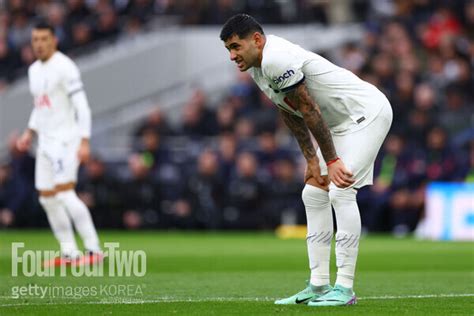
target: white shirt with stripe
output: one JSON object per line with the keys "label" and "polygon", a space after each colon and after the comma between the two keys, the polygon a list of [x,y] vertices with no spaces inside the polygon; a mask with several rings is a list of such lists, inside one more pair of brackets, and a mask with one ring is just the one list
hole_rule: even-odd
{"label": "white shirt with stripe", "polygon": [[70,58],[60,52],[55,52],[47,61],[43,62],[38,60],[31,65],[28,70],[29,84],[30,91],[33,97],[33,101],[34,107],[27,126],[37,133],[40,147],[49,143],[66,143],[81,138],[89,138],[91,133],[90,110],[86,98],[78,98],[79,102],[73,102],[74,96],[83,93],[83,85],[78,67]]}
{"label": "white shirt with stripe", "polygon": [[278,107],[297,116],[302,117],[301,113],[295,109],[286,96],[286,92],[292,90],[302,82],[304,82],[313,100],[319,105],[323,117],[333,134],[340,135],[347,134],[365,127],[373,120],[388,101],[384,94],[371,84],[362,80],[350,71],[335,65],[316,53],[311,52],[278,36],[267,35],[263,53],[261,68],[254,67],[249,69],[250,74],[259,87],[273,102]]}

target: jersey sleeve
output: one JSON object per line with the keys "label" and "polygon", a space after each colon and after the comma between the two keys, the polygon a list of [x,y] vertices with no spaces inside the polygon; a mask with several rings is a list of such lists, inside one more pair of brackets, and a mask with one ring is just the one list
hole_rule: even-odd
{"label": "jersey sleeve", "polygon": [[37,110],[36,106],[35,108],[34,106],[33,109],[30,115],[28,123],[28,128],[36,132],[37,132],[38,128]]}
{"label": "jersey sleeve", "polygon": [[62,67],[62,82],[65,89],[67,93],[70,98],[75,94],[83,90],[83,85],[78,67],[70,60],[66,60],[64,63],[64,67]]}
{"label": "jersey sleeve", "polygon": [[78,126],[79,126],[79,131],[81,138],[90,138],[91,134],[91,112],[85,92],[82,90],[77,93],[71,96],[71,100],[76,110]]}
{"label": "jersey sleeve", "polygon": [[83,88],[83,84],[81,79],[80,72],[78,68],[74,62],[69,59],[65,61],[65,66],[63,70],[63,84],[66,91],[71,102],[75,108],[77,117],[77,121],[79,126],[79,131],[81,138],[90,138],[91,132],[91,113],[86,94]]}
{"label": "jersey sleeve", "polygon": [[265,60],[262,71],[267,78],[272,84],[273,89],[283,92],[291,91],[304,81],[305,77],[302,70],[303,60],[293,55],[289,52],[279,51],[274,53]]}

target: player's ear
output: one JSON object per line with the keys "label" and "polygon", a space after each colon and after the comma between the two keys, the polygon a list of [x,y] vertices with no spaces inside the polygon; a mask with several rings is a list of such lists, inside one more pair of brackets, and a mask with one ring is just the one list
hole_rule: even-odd
{"label": "player's ear", "polygon": [[263,35],[259,32],[255,32],[252,36],[252,38],[257,46],[260,46],[263,42]]}

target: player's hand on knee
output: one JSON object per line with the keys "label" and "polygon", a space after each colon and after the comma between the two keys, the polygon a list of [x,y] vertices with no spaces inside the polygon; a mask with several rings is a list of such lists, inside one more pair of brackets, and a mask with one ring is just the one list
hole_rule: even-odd
{"label": "player's hand on knee", "polygon": [[313,161],[308,161],[305,171],[304,180],[305,183],[312,177],[317,181],[319,185],[323,186],[327,185],[327,184],[325,180],[321,175],[321,171],[320,169],[319,162],[317,159]]}
{"label": "player's hand on knee", "polygon": [[328,165],[328,173],[330,181],[334,183],[337,187],[341,188],[345,188],[348,187],[354,183],[355,181],[353,178],[353,174],[347,169],[341,159],[337,159],[336,161],[332,162]]}

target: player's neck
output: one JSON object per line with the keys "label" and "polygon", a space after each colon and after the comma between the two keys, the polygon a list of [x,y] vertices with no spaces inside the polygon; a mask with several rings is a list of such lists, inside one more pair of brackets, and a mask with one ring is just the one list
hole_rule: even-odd
{"label": "player's neck", "polygon": [[52,53],[45,58],[44,59],[40,59],[41,62],[44,63],[48,62],[57,51],[58,50],[54,50]]}
{"label": "player's neck", "polygon": [[258,59],[257,63],[259,63],[254,67],[261,68],[261,66],[263,58],[263,51],[266,43],[266,39],[264,36],[263,39],[262,46],[259,52]]}

